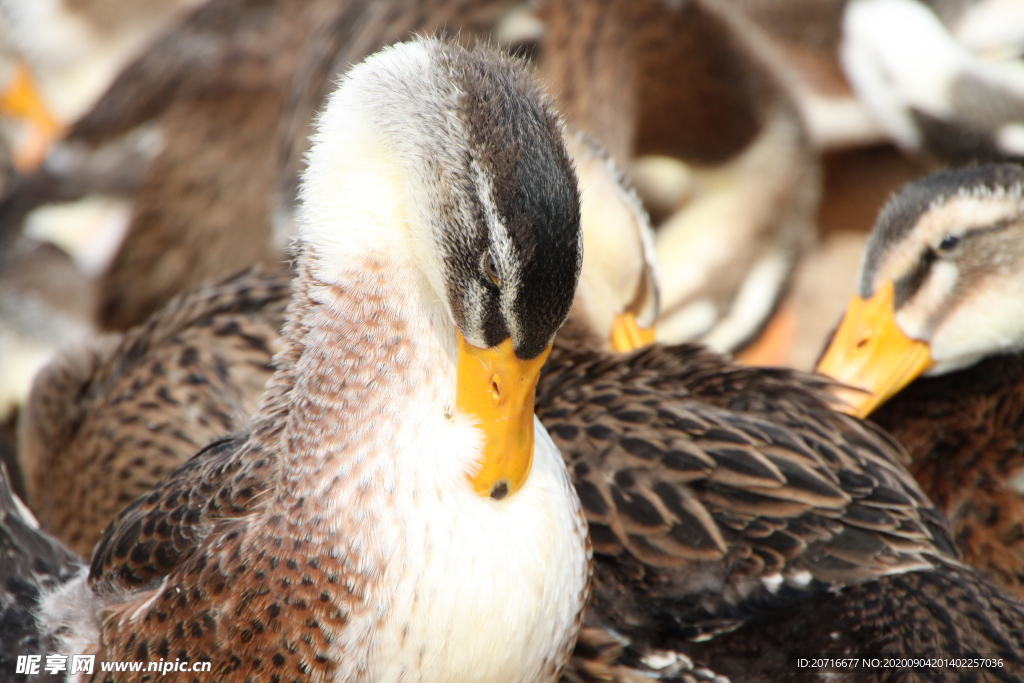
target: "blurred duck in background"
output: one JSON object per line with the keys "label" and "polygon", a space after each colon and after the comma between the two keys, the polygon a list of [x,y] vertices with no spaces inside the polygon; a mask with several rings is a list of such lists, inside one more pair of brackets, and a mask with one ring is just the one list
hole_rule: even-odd
{"label": "blurred duck in background", "polygon": [[898,146],[910,153],[952,163],[1024,158],[1024,4],[1013,0],[850,0],[844,15],[841,55],[845,73],[857,94]]}
{"label": "blurred duck in background", "polygon": [[[539,44],[539,71],[570,122],[592,134],[633,170],[640,192],[659,221],[656,244],[662,288],[662,310],[658,327],[659,341],[698,341],[722,352],[739,352],[760,336],[780,305],[797,262],[814,240],[814,217],[821,188],[817,162],[796,107],[756,29],[728,7],[704,0],[677,4],[650,1],[587,3],[571,0],[549,0],[538,10],[546,28]],[[780,359],[788,341],[784,330],[752,360]]]}
{"label": "blurred duck in background", "polygon": [[[132,58],[89,111],[71,125],[67,136],[50,150],[45,164],[32,174],[12,180],[0,208],[0,292],[9,292],[0,324],[0,345],[14,352],[0,355],[0,390],[8,417],[28,390],[26,380],[62,345],[79,343],[98,329],[120,328],[142,318],[179,289],[259,263],[276,266],[282,257],[271,245],[268,191],[274,176],[274,136],[283,103],[283,88],[316,10],[332,3],[277,0],[217,0],[207,3],[159,3],[155,16],[147,15],[149,3],[73,2],[8,3],[11,26],[24,24],[25,58],[31,63],[35,41],[46,42],[65,30],[71,35],[93,36],[96,30],[126,30],[125,44],[136,45],[188,5],[196,7],[138,56],[125,48],[97,49],[96,63],[114,70],[112,54]],[[28,272],[20,262],[28,253],[46,256],[49,267]],[[121,4],[132,5],[105,29],[89,28],[108,14],[118,14]],[[91,50],[86,38],[68,49]],[[245,237],[231,230],[236,225],[247,225]],[[75,66],[93,62],[83,59],[68,62]]]}
{"label": "blurred duck in background", "polygon": [[204,0],[1,0],[0,5],[0,25],[4,39],[12,50],[4,64],[4,89],[0,99],[0,112],[25,121],[23,129],[17,132],[18,143],[13,157],[19,169],[30,172],[41,163],[51,145],[62,133],[65,125],[76,120],[90,108],[127,63],[145,50],[158,34]]}
{"label": "blurred duck in background", "polygon": [[[95,192],[129,199],[124,240],[115,240],[99,282],[97,321],[101,329],[123,329],[140,321],[178,291],[260,262],[269,266],[279,263],[281,253],[272,245],[270,226],[275,153],[274,136],[284,104],[284,90],[310,29],[333,0],[216,0],[201,5],[123,70],[91,110],[72,125],[67,137],[51,152],[44,168],[15,186],[0,209],[5,230],[16,230],[30,210],[46,202],[74,200]],[[244,240],[235,225],[245,225]]]}
{"label": "blurred duck in background", "polygon": [[943,171],[907,185],[883,210],[868,242],[856,296],[817,369],[853,388],[836,390],[854,414],[868,416],[889,431],[911,454],[911,471],[952,525],[954,537],[967,562],[982,569],[1017,595],[1024,597],[1024,321],[1024,168],[1006,164]]}

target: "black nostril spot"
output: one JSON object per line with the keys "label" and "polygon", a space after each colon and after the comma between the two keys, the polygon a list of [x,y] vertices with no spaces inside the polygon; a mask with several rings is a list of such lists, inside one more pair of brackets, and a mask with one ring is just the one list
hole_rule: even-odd
{"label": "black nostril spot", "polygon": [[490,494],[490,497],[495,500],[501,500],[508,496],[509,490],[509,486],[507,480],[499,480],[493,487]]}
{"label": "black nostril spot", "polygon": [[863,338],[856,343],[856,348],[860,349],[867,345],[869,338]]}

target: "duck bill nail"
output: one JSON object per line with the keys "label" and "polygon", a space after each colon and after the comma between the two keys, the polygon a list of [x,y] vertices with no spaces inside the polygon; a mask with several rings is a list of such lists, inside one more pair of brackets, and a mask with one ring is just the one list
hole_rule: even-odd
{"label": "duck bill nail", "polygon": [[611,336],[611,343],[614,350],[618,352],[627,352],[653,344],[655,340],[655,330],[654,326],[647,328],[641,327],[632,312],[626,311],[616,316],[613,322]]}
{"label": "duck bill nail", "polygon": [[481,468],[469,477],[476,492],[482,496],[500,500],[515,493],[523,486],[531,470],[534,446],[534,400],[541,369],[551,350],[550,346],[535,359],[523,360],[516,356],[511,338],[492,348],[483,349],[473,346],[457,331],[459,345],[457,375],[456,406],[459,411],[476,419],[483,434]]}
{"label": "duck bill nail", "polygon": [[885,283],[869,300],[854,296],[839,327],[817,366],[817,371],[847,386],[834,388],[833,393],[845,403],[845,412],[864,418],[909,383],[934,365],[928,344],[908,337],[897,324],[894,306],[894,287],[891,281]]}

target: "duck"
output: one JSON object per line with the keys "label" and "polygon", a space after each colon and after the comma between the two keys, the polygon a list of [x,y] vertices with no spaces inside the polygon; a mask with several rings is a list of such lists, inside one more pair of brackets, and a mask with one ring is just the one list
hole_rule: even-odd
{"label": "duck", "polygon": [[[221,279],[257,263],[269,268],[283,261],[283,251],[273,238],[271,222],[275,151],[274,134],[285,103],[285,90],[310,31],[335,3],[331,0],[211,0],[199,3],[189,0],[192,6],[177,23],[126,64],[88,111],[69,122],[66,135],[50,149],[40,169],[13,182],[0,207],[0,233],[14,234],[22,230],[30,211],[48,203],[78,201],[96,194],[123,200],[129,217],[119,244],[103,267],[94,317],[99,330],[123,330],[143,320],[174,294],[206,281]],[[232,228],[237,220],[247,226],[248,234],[241,239]]]}
{"label": "duck", "polygon": [[979,567],[1017,596],[1024,596],[1024,547],[1020,540],[1020,520],[1024,514],[1024,500],[1019,483],[1024,467],[1019,423],[1024,407],[1019,395],[1024,382],[1024,331],[1018,323],[1020,245],[1024,228],[1024,169],[1012,163],[946,170],[915,181],[903,189],[882,211],[868,242],[855,295],[836,334],[818,364],[818,370],[843,384],[836,391],[851,413],[867,416],[891,433],[910,453],[910,470],[951,523],[954,537],[967,563]]}
{"label": "duck", "polygon": [[[81,647],[110,659],[144,651],[212,663],[218,680],[243,680],[254,671],[337,680],[443,680],[554,681],[571,653],[588,593],[590,556],[580,507],[558,452],[533,415],[533,390],[554,336],[570,311],[582,258],[578,194],[559,119],[521,64],[485,47],[469,50],[435,39],[423,39],[382,50],[348,72],[322,115],[303,182],[300,247],[277,367],[246,432],[218,440],[122,512],[95,548],[91,565],[40,599],[40,619],[62,649]],[[208,467],[230,449],[230,466]],[[162,519],[154,526],[135,522],[153,513]]]}
{"label": "duck", "polygon": [[628,167],[659,159],[685,165],[690,189],[657,226],[656,246],[662,290],[662,308],[657,329],[659,342],[695,341],[721,352],[738,352],[759,338],[782,305],[796,264],[813,243],[821,180],[816,153],[786,81],[755,27],[729,5],[699,0],[684,3],[614,2],[598,7],[572,0],[548,0],[537,12],[547,28],[539,44],[538,68],[569,122],[594,136],[619,162]]}
{"label": "duck", "polygon": [[137,4],[106,0],[75,2],[56,0],[26,3],[15,0],[4,0],[0,5],[0,30],[3,34],[4,53],[0,63],[0,113],[21,124],[12,154],[15,167],[24,174],[38,169],[52,145],[66,132],[66,125],[84,113],[110,83],[124,64],[144,49],[161,31],[203,0],[148,0]]}
{"label": "duck", "polygon": [[844,71],[857,96],[868,108],[893,142],[909,154],[943,164],[980,163],[1024,159],[1024,34],[1024,13],[1018,3],[997,0],[940,2],[917,0],[852,0],[845,7],[840,55]]}
{"label": "duck", "polygon": [[735,7],[757,27],[780,62],[793,90],[796,101],[815,148],[821,153],[836,152],[881,144],[886,141],[885,132],[854,94],[840,64],[839,53],[844,13],[848,0],[831,0],[824,2],[809,0],[794,0],[787,2],[772,0],[733,0],[729,3]]}

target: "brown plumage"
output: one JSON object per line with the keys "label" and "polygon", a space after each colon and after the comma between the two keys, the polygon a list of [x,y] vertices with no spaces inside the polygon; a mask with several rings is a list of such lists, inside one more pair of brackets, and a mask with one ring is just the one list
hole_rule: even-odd
{"label": "brown plumage", "polygon": [[267,275],[257,270],[172,301],[150,320],[119,337],[112,337],[62,357],[37,375],[35,393],[25,409],[18,445],[29,499],[44,527],[57,535],[74,551],[87,558],[100,534],[116,513],[211,440],[246,428],[272,369],[271,358],[280,347],[281,325],[290,290],[291,274]]}
{"label": "brown plumage", "polygon": [[967,563],[985,570],[992,579],[1024,599],[1024,499],[1020,483],[1024,470],[1024,359],[1019,354],[993,356],[968,369],[933,378],[919,378],[872,414],[870,418],[891,433],[911,455],[910,471],[951,524],[953,536]]}
{"label": "brown plumage", "polygon": [[[789,371],[744,368],[695,347],[653,347],[619,360],[576,350],[542,381],[537,411],[564,454],[586,510],[595,550],[595,587],[587,624],[609,626],[630,638],[633,649],[679,650],[735,681],[820,680],[821,670],[796,668],[797,653],[861,655],[880,653],[1003,652],[1005,669],[992,668],[981,680],[1017,679],[1024,645],[1024,606],[978,574],[958,564],[942,519],[903,467],[900,451],[877,429],[833,412],[821,381]],[[847,679],[835,668],[836,680],[881,681],[893,672],[860,670]],[[959,680],[959,674],[943,668],[932,676],[909,674],[895,680]],[[783,475],[773,481],[769,466]]]}

